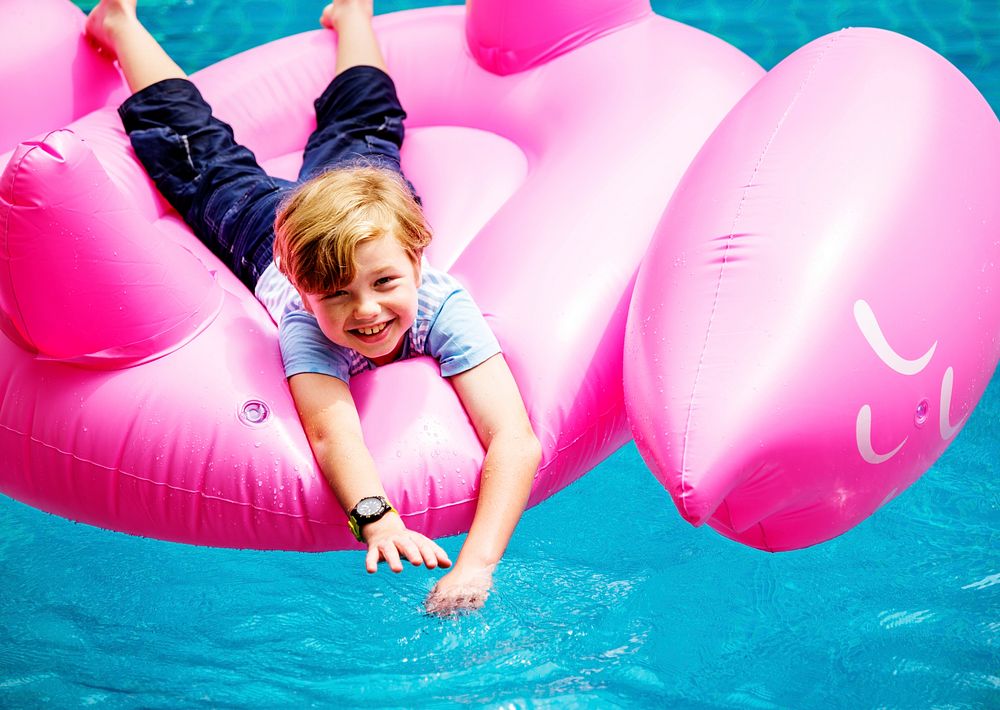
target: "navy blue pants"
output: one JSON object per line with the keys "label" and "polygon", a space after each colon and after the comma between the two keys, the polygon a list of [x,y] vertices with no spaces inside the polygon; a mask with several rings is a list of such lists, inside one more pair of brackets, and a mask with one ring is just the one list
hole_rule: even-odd
{"label": "navy blue pants", "polygon": [[399,171],[404,114],[389,76],[373,66],[352,67],[336,77],[315,103],[317,127],[306,143],[298,181],[288,181],[265,174],[251,151],[234,140],[232,128],[212,115],[212,110],[193,83],[185,79],[166,79],[131,95],[118,110],[136,154],[164,198],[174,207],[196,234],[252,291],[272,259],[276,210],[285,196],[301,182],[334,167],[359,162]]}

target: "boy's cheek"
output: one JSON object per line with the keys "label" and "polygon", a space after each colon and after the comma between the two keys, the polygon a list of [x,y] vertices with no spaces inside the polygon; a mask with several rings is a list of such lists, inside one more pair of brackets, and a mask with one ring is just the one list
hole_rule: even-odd
{"label": "boy's cheek", "polygon": [[322,314],[317,314],[317,323],[324,336],[329,340],[339,345],[344,345],[344,339],[342,334],[326,319],[322,317]]}
{"label": "boy's cheek", "polygon": [[416,320],[416,314],[417,316],[416,307],[412,312],[407,314],[407,318],[402,324],[402,330],[407,331],[413,326]]}

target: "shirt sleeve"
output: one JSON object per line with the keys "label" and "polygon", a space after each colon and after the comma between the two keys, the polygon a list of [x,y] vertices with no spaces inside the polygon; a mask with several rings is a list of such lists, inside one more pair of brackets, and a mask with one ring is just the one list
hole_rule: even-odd
{"label": "shirt sleeve", "polygon": [[303,310],[286,313],[282,319],[279,328],[279,341],[286,377],[291,377],[296,374],[313,373],[333,376],[349,384],[351,372],[351,359],[347,350],[330,341],[322,332],[314,316]]}
{"label": "shirt sleeve", "polygon": [[438,360],[442,376],[451,377],[473,368],[502,351],[499,343],[472,297],[465,289],[457,289],[444,301],[428,333],[425,347],[426,353]]}

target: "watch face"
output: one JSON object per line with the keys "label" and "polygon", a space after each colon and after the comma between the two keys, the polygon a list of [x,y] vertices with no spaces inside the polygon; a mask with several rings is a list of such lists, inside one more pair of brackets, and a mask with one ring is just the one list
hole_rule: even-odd
{"label": "watch face", "polygon": [[384,508],[382,501],[378,498],[372,497],[363,499],[356,506],[357,515],[360,517],[367,517],[378,514]]}

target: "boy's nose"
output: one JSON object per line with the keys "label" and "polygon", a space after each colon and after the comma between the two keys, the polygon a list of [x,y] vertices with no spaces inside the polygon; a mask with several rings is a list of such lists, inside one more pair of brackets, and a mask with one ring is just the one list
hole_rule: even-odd
{"label": "boy's nose", "polygon": [[368,318],[376,316],[380,313],[380,307],[376,299],[368,296],[362,295],[358,300],[355,307],[355,317],[360,318]]}

